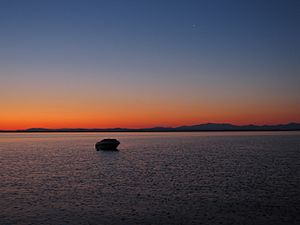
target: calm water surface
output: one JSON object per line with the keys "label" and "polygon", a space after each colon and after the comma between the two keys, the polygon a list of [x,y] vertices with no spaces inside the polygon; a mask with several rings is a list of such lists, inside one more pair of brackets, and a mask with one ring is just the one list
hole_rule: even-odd
{"label": "calm water surface", "polygon": [[[104,224],[236,224],[241,225],[266,224],[299,224],[300,204],[299,179],[300,155],[300,132],[228,132],[216,133],[86,133],[0,134],[0,225],[21,224]],[[93,145],[101,139],[107,137],[117,138],[121,141],[120,152],[96,152]]]}

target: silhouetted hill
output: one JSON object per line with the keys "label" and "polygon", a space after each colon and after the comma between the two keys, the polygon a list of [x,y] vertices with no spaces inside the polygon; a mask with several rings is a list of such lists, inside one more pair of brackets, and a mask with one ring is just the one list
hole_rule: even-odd
{"label": "silhouetted hill", "polygon": [[298,123],[293,123],[274,125],[234,125],[227,123],[217,124],[219,123],[208,123],[204,124],[189,126],[183,126],[175,128],[176,130],[183,131],[268,131],[279,130],[277,131],[284,130],[300,130],[300,124]]}
{"label": "silhouetted hill", "polygon": [[182,132],[203,131],[300,131],[300,123],[293,123],[273,125],[235,125],[227,123],[206,123],[204,124],[194,125],[190,126],[168,127],[162,127],[142,128],[138,129],[122,128],[97,128],[93,129],[77,128],[64,128],[58,129],[36,128],[32,128],[24,130],[8,131],[0,130],[0,132],[179,132],[184,131]]}
{"label": "silhouetted hill", "polygon": [[190,126],[181,126],[174,129],[182,131],[188,130],[191,131],[205,130],[206,131],[225,130],[234,130],[241,126],[236,126],[231,124],[225,123],[220,124],[214,123],[207,123],[205,124],[196,125]]}

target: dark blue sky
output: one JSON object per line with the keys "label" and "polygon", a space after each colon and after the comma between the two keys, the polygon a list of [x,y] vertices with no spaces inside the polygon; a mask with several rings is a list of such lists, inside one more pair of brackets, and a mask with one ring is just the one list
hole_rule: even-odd
{"label": "dark blue sky", "polygon": [[[287,108],[299,103],[300,65],[300,1],[285,0],[279,1],[219,1],[215,0],[205,1],[145,1],[141,0],[113,1],[87,0],[83,1],[45,1],[0,0],[0,72],[1,80],[0,87],[4,95],[17,99],[21,91],[26,92],[55,89],[67,101],[70,97],[65,92],[73,93],[79,88],[91,95],[89,91],[99,84],[104,89],[111,89],[109,84],[114,84],[112,88],[121,90],[119,94],[122,98],[140,101],[136,96],[141,94],[149,102],[162,101],[161,104],[171,101],[189,102],[188,106],[183,104],[182,108],[193,106],[197,112],[206,107],[205,100],[216,105],[227,102],[230,108],[236,103],[241,108],[249,108],[242,102],[247,101],[252,104],[252,109],[269,105],[273,110]],[[113,95],[107,94],[107,98],[117,98],[115,90]],[[295,118],[295,112],[300,113],[299,107],[290,113]],[[15,90],[12,97],[9,90]],[[50,94],[44,93],[45,100]],[[92,100],[102,99],[98,96]]]}
{"label": "dark blue sky", "polygon": [[[139,63],[148,65],[150,59],[156,66],[174,66],[174,62],[180,61],[195,69],[203,63],[225,66],[239,66],[259,67],[263,64],[297,66],[299,57],[299,47],[300,32],[298,27],[300,19],[299,1],[174,1],[47,1],[4,1],[0,3],[0,19],[2,57],[24,62],[22,55],[26,53],[26,61],[42,61],[39,63],[59,63],[60,59],[59,55],[67,61],[76,62],[88,66],[95,63],[114,64],[124,62],[124,66]],[[33,51],[29,57],[27,51]]]}

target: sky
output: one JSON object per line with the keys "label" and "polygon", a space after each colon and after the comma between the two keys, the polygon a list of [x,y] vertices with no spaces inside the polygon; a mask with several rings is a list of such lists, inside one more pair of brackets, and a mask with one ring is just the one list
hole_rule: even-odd
{"label": "sky", "polygon": [[61,128],[89,128],[173,126],[197,124],[209,122],[241,124],[272,124],[292,122],[300,122],[300,1],[296,0],[266,1],[202,0],[125,0],[35,0],[0,0],[0,129],[22,129],[34,127]]}

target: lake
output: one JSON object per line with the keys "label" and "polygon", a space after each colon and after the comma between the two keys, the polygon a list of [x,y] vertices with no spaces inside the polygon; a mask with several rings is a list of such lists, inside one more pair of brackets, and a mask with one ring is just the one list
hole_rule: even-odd
{"label": "lake", "polygon": [[[299,224],[300,204],[299,177],[300,157],[300,132],[188,132],[184,133],[0,133],[0,225],[21,224],[60,224],[163,224],[222,224],[255,225]],[[95,151],[94,144],[104,138],[117,138],[121,143],[118,152]]]}

